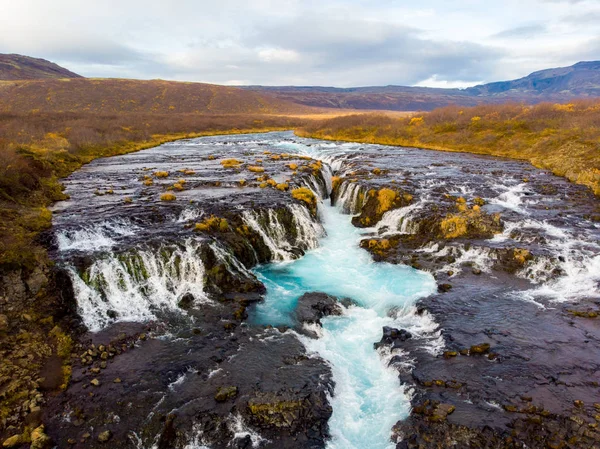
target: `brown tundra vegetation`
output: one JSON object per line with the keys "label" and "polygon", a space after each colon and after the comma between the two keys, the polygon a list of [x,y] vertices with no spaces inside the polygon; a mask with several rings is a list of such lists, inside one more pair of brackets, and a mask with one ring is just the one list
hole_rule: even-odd
{"label": "brown tundra vegetation", "polygon": [[540,168],[551,170],[554,174],[567,177],[570,181],[589,186],[595,194],[600,195],[600,100],[588,100],[564,104],[545,103],[534,106],[517,104],[483,105],[469,108],[449,107],[401,118],[378,114],[345,116],[312,123],[298,131],[302,136],[333,140],[339,140],[419,147],[437,150],[477,153],[526,160]]}

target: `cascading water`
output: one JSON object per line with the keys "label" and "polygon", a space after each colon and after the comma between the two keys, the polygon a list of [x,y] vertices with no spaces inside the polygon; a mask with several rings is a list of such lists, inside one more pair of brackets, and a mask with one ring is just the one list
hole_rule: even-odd
{"label": "cascading water", "polygon": [[178,302],[186,293],[191,293],[197,302],[209,301],[204,291],[204,280],[205,270],[199,253],[200,243],[189,240],[180,246],[164,247],[158,249],[139,250],[118,255],[112,254],[96,259],[83,273],[79,273],[72,267],[69,271],[80,314],[86,326],[92,331],[100,330],[112,321],[144,321],[155,319],[157,311],[179,311]]}
{"label": "cascading water", "polygon": [[416,316],[413,304],[419,298],[433,292],[436,285],[432,276],[408,267],[373,262],[367,252],[357,247],[362,233],[350,223],[350,217],[331,206],[321,206],[320,211],[327,234],[321,241],[321,246],[294,262],[268,265],[254,271],[267,287],[266,301],[258,305],[254,320],[266,324],[292,324],[291,315],[300,294],[312,291],[321,291],[343,298],[350,298],[358,304],[349,308],[342,317],[324,318],[321,337],[315,340],[302,338],[307,347],[331,363],[336,384],[330,428],[333,437],[329,448],[390,448],[390,434],[393,424],[408,413],[409,403],[400,385],[395,370],[385,367],[385,362],[373,348],[373,343],[380,339],[383,326],[403,327],[418,336],[430,336],[436,325],[426,316]]}
{"label": "cascading water", "polygon": [[[315,339],[299,335],[306,348],[329,362],[334,378],[333,414],[329,422],[329,449],[389,448],[391,427],[409,412],[409,399],[398,379],[398,372],[386,366],[393,356],[395,365],[412,366],[423,351],[439,355],[444,343],[436,324],[427,312],[416,313],[415,301],[437,290],[433,276],[406,266],[375,262],[359,245],[360,239],[419,233],[406,238],[421,246],[413,251],[439,260],[432,270],[441,271],[443,280],[467,267],[490,271],[496,268],[498,249],[525,247],[536,257],[522,266],[517,274],[538,284],[519,294],[522,299],[528,295],[566,301],[599,296],[600,262],[597,225],[568,217],[559,220],[534,202],[545,200],[532,182],[524,184],[522,168],[498,181],[486,160],[468,159],[478,170],[463,171],[465,155],[433,154],[415,150],[300,140],[289,135],[273,134],[258,137],[234,136],[227,143],[216,137],[168,145],[122,158],[131,161],[139,178],[132,187],[131,177],[110,176],[111,166],[104,167],[106,176],[97,183],[115,182],[114,196],[96,197],[87,182],[80,182],[70,206],[77,208],[58,215],[57,248],[71,277],[83,321],[91,332],[101,330],[116,321],[145,321],[159,319],[168,327],[174,314],[186,315],[179,301],[190,292],[197,304],[207,304],[209,328],[229,331],[232,324],[253,332],[258,328],[233,323],[231,303],[210,300],[217,282],[208,276],[226,269],[237,280],[257,276],[268,288],[265,302],[237,313],[250,312],[249,324],[296,325],[293,313],[299,296],[306,292],[321,291],[355,303],[344,308],[344,315],[322,318],[322,327],[310,326]],[[489,240],[419,241],[428,232],[424,223],[431,202],[448,200],[450,195],[463,196],[471,209],[476,194],[485,200],[481,210],[503,213],[505,232]],[[320,223],[301,201],[291,200],[289,191],[261,187],[244,168],[225,170],[217,160],[236,156],[253,166],[256,156],[281,151],[312,156],[323,161],[321,173],[313,177],[314,168],[299,170],[295,174],[264,157],[265,174],[278,183],[289,182],[289,189],[305,186],[324,198],[332,192],[331,174],[343,178],[333,195],[334,206],[319,204]],[[415,203],[387,212],[374,227],[360,230],[352,226],[349,214],[360,213],[367,192],[388,183],[414,193]],[[183,365],[160,392],[166,396],[178,396],[189,382],[192,390],[212,380],[215,389],[223,374],[237,371],[195,359],[192,372]],[[215,448],[243,439],[254,447],[271,444],[257,432],[252,417],[227,413],[219,418],[228,429],[229,443],[221,438]],[[178,172],[186,168],[193,173],[174,203],[159,202],[159,195],[173,180],[155,179],[153,190],[141,184],[150,167]],[[387,348],[375,351],[372,344],[381,338],[383,325],[405,329],[413,335],[409,354]],[[218,440],[204,428],[189,426],[183,434],[188,435],[186,449],[208,448]],[[212,229],[206,233],[199,232],[194,225],[213,215],[228,219],[227,231]],[[118,208],[116,196],[135,190],[134,201]],[[373,163],[391,168],[387,179],[370,172]],[[244,333],[232,334],[223,339],[237,351],[233,342]],[[187,345],[190,329],[185,328],[177,338]],[[252,270],[247,267],[264,260],[275,262]],[[161,369],[178,363],[172,358],[164,358]],[[205,268],[202,258],[206,256],[218,265]],[[388,260],[402,260],[394,247]],[[198,323],[201,315],[195,310],[188,313]],[[357,169],[367,167],[366,175],[352,175]],[[213,348],[208,340],[200,347],[202,351]],[[291,332],[271,331],[291,339]],[[170,344],[175,333],[161,336]],[[80,224],[86,213],[95,219]],[[139,447],[154,447],[148,438]],[[299,157],[297,162],[308,167],[309,162]],[[218,153],[214,162],[205,155]],[[209,403],[215,391],[208,392]]]}

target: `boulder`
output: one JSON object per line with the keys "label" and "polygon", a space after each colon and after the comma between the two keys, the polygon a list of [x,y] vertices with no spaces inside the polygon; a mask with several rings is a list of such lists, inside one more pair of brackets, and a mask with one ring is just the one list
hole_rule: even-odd
{"label": "boulder", "polygon": [[295,313],[297,321],[301,323],[314,323],[321,324],[321,318],[332,315],[342,315],[342,308],[339,304],[337,298],[320,292],[309,292],[311,293],[306,293],[299,298]]}
{"label": "boulder", "polygon": [[390,346],[392,349],[399,348],[401,343],[411,338],[412,338],[412,334],[404,329],[398,329],[386,326],[383,326],[383,335],[380,341],[374,344],[374,348],[378,349],[383,346]]}

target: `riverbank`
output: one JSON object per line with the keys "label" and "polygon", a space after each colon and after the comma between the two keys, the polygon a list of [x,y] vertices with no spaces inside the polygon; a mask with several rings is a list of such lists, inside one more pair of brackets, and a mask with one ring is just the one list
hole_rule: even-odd
{"label": "riverbank", "polygon": [[600,195],[600,129],[597,125],[600,121],[600,104],[596,101],[581,101],[568,104],[512,105],[481,106],[470,108],[449,107],[422,114],[415,114],[411,117],[397,118],[376,114],[347,116],[312,123],[296,131],[299,136],[319,139],[413,147],[443,151],[483,154],[528,161],[536,167],[552,171],[555,175],[563,176],[573,182],[589,187],[596,195]]}
{"label": "riverbank", "polygon": [[[73,318],[76,314],[74,306],[65,295],[69,281],[57,271],[47,253],[48,242],[44,236],[52,223],[51,203],[69,198],[63,192],[62,179],[95,159],[135,152],[180,139],[220,134],[238,134],[288,129],[305,122],[305,118],[296,116],[172,115],[168,117],[120,114],[111,116],[65,113],[2,115],[3,136],[0,140],[0,211],[4,218],[0,224],[0,355],[3,361],[0,371],[0,400],[0,429],[9,433],[22,432],[27,439],[32,430],[31,424],[39,421],[40,407],[44,395],[65,389],[71,376],[71,351],[73,343]],[[31,423],[23,428],[24,416],[29,416]]]}

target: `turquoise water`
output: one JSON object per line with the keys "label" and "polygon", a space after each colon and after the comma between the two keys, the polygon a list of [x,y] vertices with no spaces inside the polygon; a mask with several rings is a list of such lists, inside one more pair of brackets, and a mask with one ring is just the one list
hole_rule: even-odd
{"label": "turquoise water", "polygon": [[437,285],[431,275],[405,266],[373,262],[370,255],[358,246],[362,231],[351,224],[349,215],[342,214],[336,207],[321,205],[319,210],[327,235],[321,239],[319,248],[310,251],[302,258],[291,262],[272,264],[254,270],[267,287],[266,301],[258,305],[252,321],[272,325],[293,324],[292,313],[300,296],[305,292],[320,291],[342,298],[351,298],[357,305],[346,310],[343,316],[322,319],[323,326],[318,339],[302,338],[309,351],[316,352],[330,363],[336,384],[332,400],[333,414],[329,423],[332,439],[328,444],[328,449],[374,449],[394,447],[389,437],[393,425],[408,414],[409,402],[395,370],[386,367],[385,355],[373,350],[373,344],[381,338],[383,326],[403,327],[416,334],[430,330],[433,325],[428,319],[414,314],[414,303],[418,298],[431,294]]}

